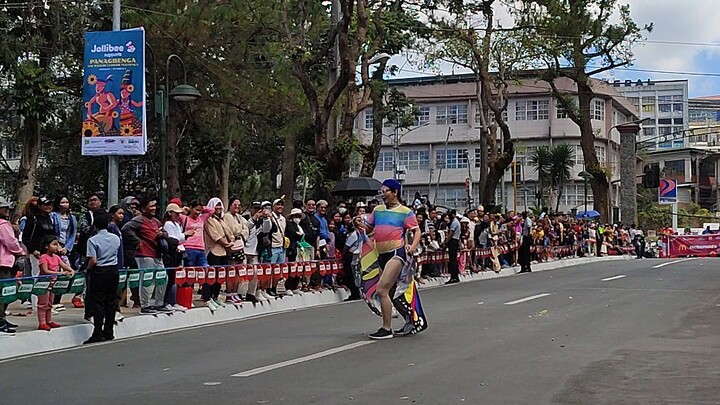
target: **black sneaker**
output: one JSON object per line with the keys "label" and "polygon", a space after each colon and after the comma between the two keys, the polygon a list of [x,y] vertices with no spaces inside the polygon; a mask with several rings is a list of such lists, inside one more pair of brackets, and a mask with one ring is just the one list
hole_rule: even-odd
{"label": "black sneaker", "polygon": [[0,333],[4,334],[11,335],[15,334],[16,332],[15,328],[10,327],[7,322],[6,324],[5,324],[1,326],[0,327]]}
{"label": "black sneaker", "polygon": [[400,328],[393,331],[394,336],[405,336],[410,335],[413,328],[413,324],[406,324]]}
{"label": "black sneaker", "polygon": [[369,338],[375,340],[382,340],[389,339],[393,338],[393,332],[389,330],[385,329],[381,327],[382,328],[379,328],[377,332],[368,335]]}
{"label": "black sneaker", "polygon": [[460,280],[458,279],[452,279],[452,278],[448,280],[445,284],[446,285],[454,284],[459,283],[460,283]]}
{"label": "black sneaker", "polygon": [[14,324],[8,321],[7,322],[6,320],[5,325],[8,327],[12,329],[14,329],[18,328],[18,325],[16,324]]}
{"label": "black sneaker", "polygon": [[250,294],[246,294],[245,299],[245,301],[252,302],[250,303],[257,304],[259,301],[254,295]]}
{"label": "black sneaker", "polygon": [[101,335],[92,335],[90,338],[83,342],[83,345],[88,344],[96,343],[105,341],[107,339]]}
{"label": "black sneaker", "polygon": [[159,312],[166,313],[173,312],[175,311],[166,307],[160,306],[155,307],[151,308],[157,312]]}
{"label": "black sneaker", "polygon": [[143,315],[154,315],[158,313],[159,312],[150,307],[145,307],[140,310],[140,314]]}

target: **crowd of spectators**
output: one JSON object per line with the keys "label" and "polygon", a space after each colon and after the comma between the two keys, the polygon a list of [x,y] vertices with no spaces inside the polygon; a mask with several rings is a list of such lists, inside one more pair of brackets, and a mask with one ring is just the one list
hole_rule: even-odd
{"label": "crowd of spectators", "polygon": [[[266,279],[255,277],[249,280],[199,285],[200,302],[212,311],[224,306],[248,302],[270,301],[278,297],[325,289],[347,288],[350,294],[347,300],[362,299],[354,271],[359,265],[362,239],[353,226],[353,218],[369,213],[379,204],[378,200],[330,203],[324,199],[286,202],[282,197],[271,201],[252,201],[246,205],[240,198],[232,197],[226,203],[216,197],[206,202],[172,199],[162,212],[158,212],[158,202],[153,198],[125,197],[121,204],[103,210],[99,194],[88,196],[86,208],[78,220],[70,211],[70,201],[63,195],[53,201],[45,197],[29,199],[14,232],[9,221],[8,203],[0,205],[0,280],[16,276],[38,276],[59,273],[71,274],[88,270],[88,257],[103,256],[103,268],[134,269],[167,274],[167,283],[140,284],[137,288],[124,289],[114,304],[115,322],[122,319],[121,306],[135,307],[142,314],[188,310],[179,301],[193,292],[194,286],[175,284],[175,268],[328,260],[342,261],[345,270],[336,275],[313,273],[308,277],[299,275]],[[459,274],[499,270],[519,264],[522,271],[531,271],[531,264],[571,256],[622,254],[638,249],[643,233],[634,226],[601,224],[543,210],[537,217],[529,213],[506,213],[486,212],[482,205],[462,212],[433,206],[418,194],[412,202],[403,202],[415,211],[422,234],[422,242],[415,253],[420,256],[417,281],[424,284],[428,278],[449,275],[448,283],[460,282]],[[65,310],[59,295],[48,296],[34,297],[24,303],[27,312],[38,311],[40,329],[48,330],[60,326],[51,320],[52,315]],[[87,244],[100,231],[108,231],[98,241],[119,239],[114,260],[96,244]],[[85,318],[89,320],[108,317],[99,306],[85,309]],[[0,316],[0,332],[13,332],[15,325],[7,321],[3,306]],[[71,304],[76,307],[86,307],[81,293],[72,295]],[[103,229],[97,229],[97,217],[102,216]]]}

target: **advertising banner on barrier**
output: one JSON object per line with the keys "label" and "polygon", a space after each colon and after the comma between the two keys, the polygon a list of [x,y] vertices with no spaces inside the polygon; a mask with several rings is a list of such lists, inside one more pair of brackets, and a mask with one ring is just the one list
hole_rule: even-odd
{"label": "advertising banner on barrier", "polygon": [[670,257],[691,256],[701,257],[714,256],[718,256],[720,252],[720,235],[674,235],[669,237],[669,242],[668,251]]}
{"label": "advertising banner on barrier", "polygon": [[147,150],[145,72],[145,33],[143,27],[128,30],[101,32],[86,32],[85,39],[83,88],[82,155],[100,156],[113,155],[144,155]]}

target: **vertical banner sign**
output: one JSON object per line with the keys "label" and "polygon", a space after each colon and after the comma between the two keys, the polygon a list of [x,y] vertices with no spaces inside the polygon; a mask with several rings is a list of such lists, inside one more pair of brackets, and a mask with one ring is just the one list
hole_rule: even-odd
{"label": "vertical banner sign", "polygon": [[677,203],[677,181],[673,179],[661,179],[658,190],[659,198],[659,204],[673,204]]}
{"label": "vertical banner sign", "polygon": [[113,155],[144,155],[147,150],[145,72],[145,30],[141,27],[123,31],[87,32],[85,38],[83,93],[82,155],[98,156]]}

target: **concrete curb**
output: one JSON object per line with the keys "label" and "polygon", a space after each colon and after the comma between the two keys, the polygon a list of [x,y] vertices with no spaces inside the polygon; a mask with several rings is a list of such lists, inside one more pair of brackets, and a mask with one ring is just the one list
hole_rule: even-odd
{"label": "concrete curb", "polygon": [[[336,291],[323,291],[287,297],[270,302],[263,302],[256,305],[246,303],[241,306],[228,305],[213,312],[206,308],[195,308],[184,313],[161,314],[130,317],[119,323],[115,329],[116,340],[204,325],[209,325],[223,322],[240,320],[262,315],[340,303],[349,295],[343,288]],[[19,333],[14,336],[0,337],[0,360],[80,346],[90,335],[93,327],[89,324],[65,326],[48,332],[39,330]],[[602,261],[627,260],[627,256],[611,256],[613,257],[596,258],[561,259],[553,262],[533,264],[533,271],[544,271]],[[463,282],[476,281],[511,276],[517,274],[519,267],[502,269],[499,273],[489,272],[460,276]],[[444,278],[429,279],[425,285],[419,285],[421,289],[440,286],[446,282]]]}

